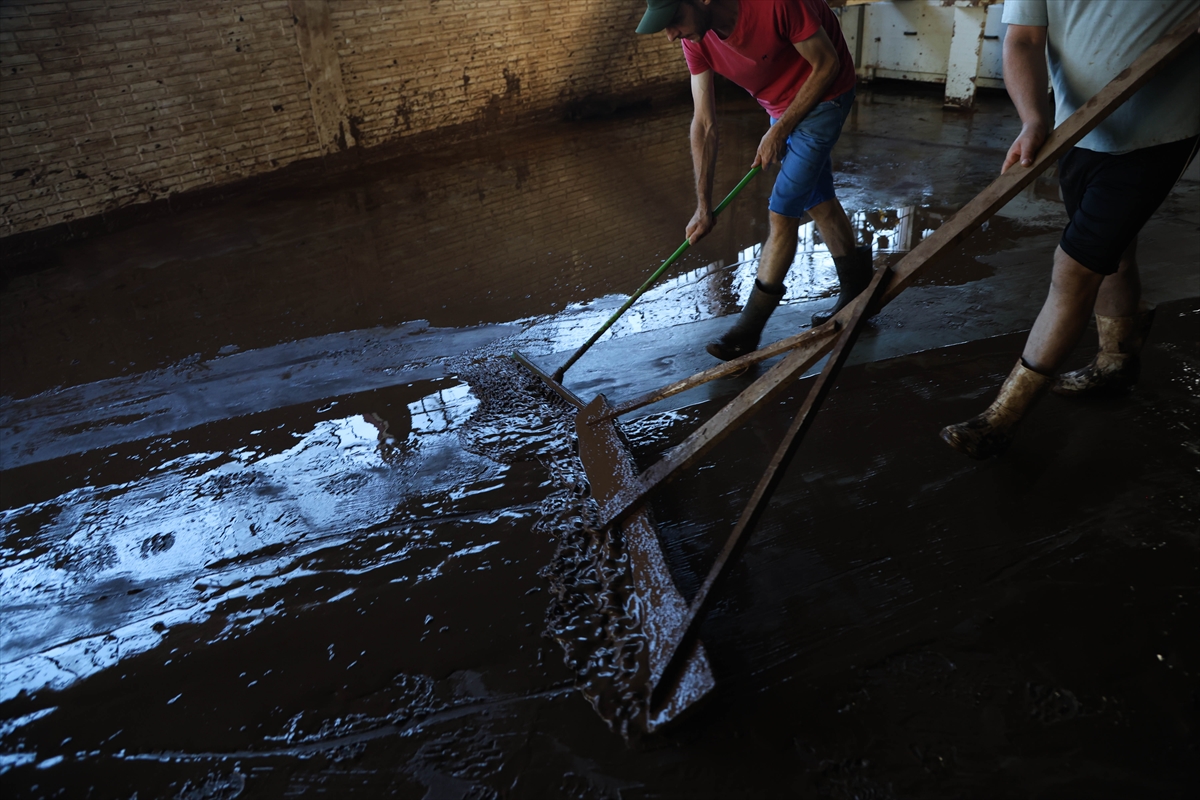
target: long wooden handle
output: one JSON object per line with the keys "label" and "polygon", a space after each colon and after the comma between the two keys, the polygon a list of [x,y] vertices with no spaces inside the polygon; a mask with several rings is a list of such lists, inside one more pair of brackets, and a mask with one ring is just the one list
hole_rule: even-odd
{"label": "long wooden handle", "polygon": [[697,634],[699,625],[705,615],[714,588],[728,572],[767,506],[770,499],[849,355],[869,314],[869,310],[875,306],[890,276],[890,270],[885,267],[877,272],[869,285],[853,304],[853,312],[827,363],[806,397],[723,548],[690,604],[687,615],[661,643],[668,653],[659,675],[651,675],[651,708],[655,707],[662,687],[670,687],[681,664],[680,659],[688,650],[687,643]]}

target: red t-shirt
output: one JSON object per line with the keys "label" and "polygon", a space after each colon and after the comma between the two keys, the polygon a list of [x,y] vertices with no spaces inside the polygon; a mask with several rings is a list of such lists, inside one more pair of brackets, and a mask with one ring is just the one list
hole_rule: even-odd
{"label": "red t-shirt", "polygon": [[741,0],[738,19],[731,35],[724,41],[711,29],[698,44],[681,39],[690,74],[700,74],[710,69],[732,80],[744,88],[776,119],[782,115],[812,71],[812,65],[797,52],[794,43],[808,39],[823,27],[834,46],[841,64],[841,70],[821,101],[835,98],[854,87],[856,79],[854,66],[836,16],[823,0]]}

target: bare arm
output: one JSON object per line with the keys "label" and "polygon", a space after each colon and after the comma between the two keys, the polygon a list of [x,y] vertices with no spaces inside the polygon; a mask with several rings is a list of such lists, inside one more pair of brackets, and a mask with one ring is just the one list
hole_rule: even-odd
{"label": "bare arm", "polygon": [[788,137],[799,122],[818,104],[840,73],[841,65],[836,51],[824,28],[819,28],[816,34],[805,40],[794,43],[796,50],[812,67],[812,72],[797,93],[783,114],[762,139],[752,166],[763,166],[781,161]]}
{"label": "bare arm", "polygon": [[1008,25],[1003,50],[1003,71],[1005,85],[1022,121],[1022,130],[1009,149],[1002,167],[1002,174],[1019,161],[1024,166],[1029,166],[1052,129],[1053,121],[1047,93],[1048,77],[1046,59],[1046,28],[1039,26]]}
{"label": "bare arm", "polygon": [[697,202],[696,212],[686,228],[686,234],[690,243],[694,244],[705,236],[713,228],[715,221],[711,212],[713,183],[718,144],[712,71],[705,72],[691,77],[691,85],[694,104],[694,113],[691,125],[690,137],[694,168]]}

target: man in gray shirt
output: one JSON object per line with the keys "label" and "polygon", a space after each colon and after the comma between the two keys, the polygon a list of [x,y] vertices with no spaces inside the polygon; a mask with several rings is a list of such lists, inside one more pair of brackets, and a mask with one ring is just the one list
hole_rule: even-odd
{"label": "man in gray shirt", "polygon": [[[1200,47],[1193,45],[1069,151],[1059,162],[1060,184],[1069,220],[1054,256],[1051,289],[1018,362],[990,407],[977,417],[942,429],[943,441],[971,457],[983,459],[1003,452],[1012,440],[1018,422],[1048,387],[1061,394],[1074,395],[1128,389],[1138,380],[1138,353],[1148,332],[1153,310],[1142,306],[1136,256],[1137,235],[1195,155],[1200,132]],[[1006,156],[1002,173],[1018,162],[1029,166],[1052,129],[1065,120],[1162,35],[1200,7],[1200,0],[1005,0],[1003,21],[1008,24],[1003,53],[1005,84],[1022,120],[1022,129]],[[1094,309],[1101,350],[1089,366],[1054,379],[1055,372],[1077,343]],[[1052,123],[1046,92],[1048,67],[1054,91],[1055,115]]]}

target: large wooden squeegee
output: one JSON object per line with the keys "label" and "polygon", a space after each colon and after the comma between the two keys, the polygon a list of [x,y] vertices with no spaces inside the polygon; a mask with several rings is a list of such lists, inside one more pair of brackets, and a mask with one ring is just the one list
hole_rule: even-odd
{"label": "large wooden squeegee", "polygon": [[[1015,164],[891,268],[878,271],[867,290],[826,324],[613,407],[602,394],[587,404],[522,355],[515,356],[579,409],[576,421],[581,458],[604,526],[615,526],[630,557],[630,570],[649,647],[649,701],[640,722],[647,732],[654,732],[708,693],[716,685],[702,643],[695,636],[713,589],[736,558],[851,349],[865,318],[900,294],[918,275],[979,227],[1173,59],[1199,40],[1200,10],[1172,29],[1052,133],[1029,168]],[[745,510],[692,603],[687,603],[674,585],[645,502],[650,493],[699,460],[764,405],[793,386],[795,380],[836,347],[836,351],[810,391]],[[615,422],[615,417],[785,352],[786,356],[680,443],[639,474]]]}

